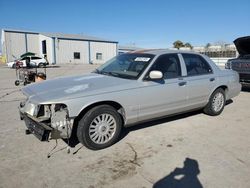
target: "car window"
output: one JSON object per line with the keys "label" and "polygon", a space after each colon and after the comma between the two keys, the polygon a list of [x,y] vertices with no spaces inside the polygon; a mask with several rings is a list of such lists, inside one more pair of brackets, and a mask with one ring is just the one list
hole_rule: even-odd
{"label": "car window", "polygon": [[183,58],[184,59],[187,71],[187,75],[190,76],[200,75],[212,73],[212,70],[207,61],[199,55],[193,54],[182,54]]}
{"label": "car window", "polygon": [[28,57],[24,57],[20,59],[23,60],[29,61],[31,59]]}
{"label": "car window", "polygon": [[21,58],[21,60],[27,60],[28,58],[29,57],[25,57]]}
{"label": "car window", "polygon": [[250,59],[250,55],[248,54],[246,55],[245,55],[241,58],[244,59]]}
{"label": "car window", "polygon": [[31,59],[33,60],[37,60],[42,58],[38,57],[32,56]]}
{"label": "car window", "polygon": [[101,74],[109,75],[110,76],[114,76],[122,78],[133,79],[137,79],[149,64],[154,57],[155,56],[151,54],[141,53],[125,53],[115,57],[108,61],[104,64],[99,67],[95,72]]}
{"label": "car window", "polygon": [[181,74],[180,62],[177,54],[165,54],[167,55],[162,55],[159,57],[158,58],[151,68],[151,72],[153,70],[157,70],[162,72],[163,74],[163,78],[166,79],[176,78],[182,75]]}

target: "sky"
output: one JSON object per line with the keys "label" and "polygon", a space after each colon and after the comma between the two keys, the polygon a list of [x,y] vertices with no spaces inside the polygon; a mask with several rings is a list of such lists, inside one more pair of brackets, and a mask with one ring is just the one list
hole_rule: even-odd
{"label": "sky", "polygon": [[0,29],[4,28],[44,32],[55,32],[75,34],[84,34],[103,38],[118,41],[120,45],[135,45],[139,47],[150,48],[165,48],[172,47],[173,42],[177,40],[190,43],[194,46],[206,45],[208,43],[214,43],[220,41],[231,43],[236,38],[242,36],[250,35],[250,0],[244,0],[167,0],[76,0],[42,0],[38,1],[32,0],[0,0]]}

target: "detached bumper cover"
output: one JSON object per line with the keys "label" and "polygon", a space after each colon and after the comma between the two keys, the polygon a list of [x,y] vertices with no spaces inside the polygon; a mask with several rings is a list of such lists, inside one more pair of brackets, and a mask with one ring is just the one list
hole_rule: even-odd
{"label": "detached bumper cover", "polygon": [[52,128],[49,127],[42,123],[36,121],[31,118],[26,114],[20,112],[20,116],[22,120],[23,119],[26,125],[26,126],[30,132],[36,136],[40,141],[48,141],[49,139],[49,138]]}

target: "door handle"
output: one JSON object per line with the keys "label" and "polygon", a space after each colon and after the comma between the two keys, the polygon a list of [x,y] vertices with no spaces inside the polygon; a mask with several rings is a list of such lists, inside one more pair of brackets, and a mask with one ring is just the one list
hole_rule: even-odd
{"label": "door handle", "polygon": [[211,78],[209,79],[211,82],[215,81],[215,78]]}
{"label": "door handle", "polygon": [[179,86],[183,86],[187,84],[187,82],[185,81],[181,82],[178,83]]}

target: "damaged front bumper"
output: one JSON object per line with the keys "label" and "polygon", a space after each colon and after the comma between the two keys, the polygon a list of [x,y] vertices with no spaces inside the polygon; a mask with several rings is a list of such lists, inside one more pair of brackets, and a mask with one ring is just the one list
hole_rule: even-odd
{"label": "damaged front bumper", "polygon": [[53,130],[52,128],[43,123],[38,122],[34,120],[27,114],[21,113],[20,111],[20,118],[25,122],[27,129],[28,127],[29,132],[33,134],[41,141],[48,141],[50,138],[51,131]]}
{"label": "damaged front bumper", "polygon": [[25,123],[27,128],[28,128],[28,132],[33,134],[41,141],[47,141],[53,139],[58,139],[60,138],[65,139],[69,139],[71,135],[74,121],[74,118],[70,118],[69,119],[67,106],[63,104],[55,104],[41,105],[32,103],[28,101],[24,101],[26,102],[21,102],[19,107],[20,117],[22,121],[23,119]]}

